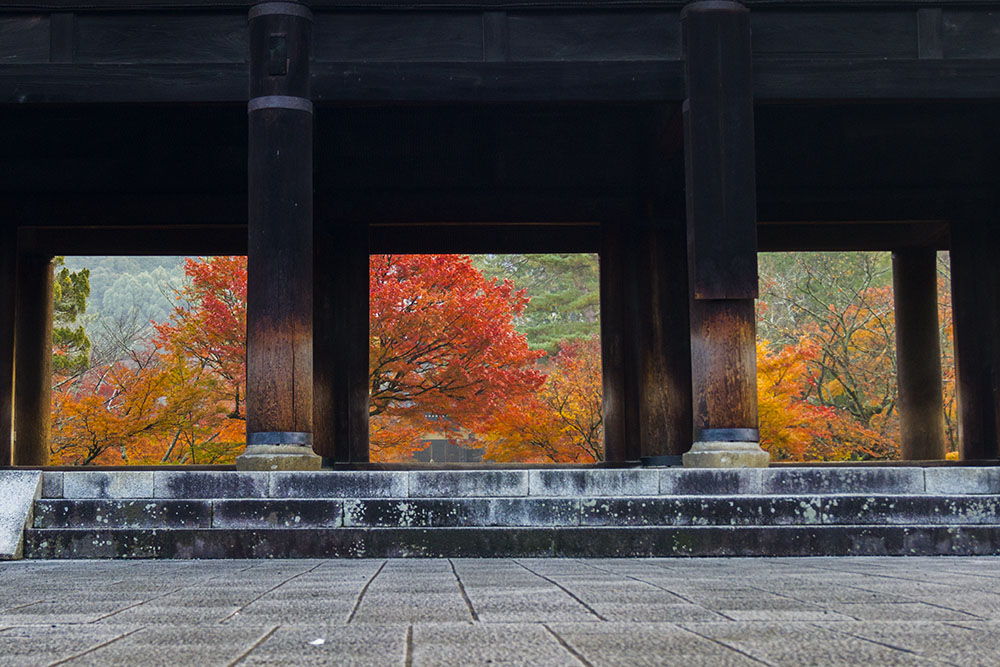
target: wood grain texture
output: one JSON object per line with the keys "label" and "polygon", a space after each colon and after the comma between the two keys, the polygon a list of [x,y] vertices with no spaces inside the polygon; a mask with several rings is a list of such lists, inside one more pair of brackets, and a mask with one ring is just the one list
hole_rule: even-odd
{"label": "wood grain texture", "polygon": [[691,299],[690,307],[693,423],[695,429],[758,428],[757,405],[754,300],[715,300]]}
{"label": "wood grain texture", "polygon": [[212,13],[201,12],[189,14],[147,13],[113,14],[82,14],[77,17],[76,38],[76,61],[83,63],[157,63],[161,64],[182,63],[245,63],[247,50],[247,21],[245,12]]}
{"label": "wood grain texture", "polygon": [[1000,41],[997,36],[1000,32],[1000,14],[995,7],[979,9],[969,8],[955,9],[949,8],[942,11],[942,50],[945,58],[984,58],[993,59],[1000,58]]}
{"label": "wood grain texture", "polygon": [[1000,288],[996,258],[1000,250],[1000,238],[993,222],[994,210],[990,207],[979,210],[965,211],[966,217],[952,224],[951,247],[952,295],[960,449],[962,458],[969,460],[997,458],[1000,454],[1000,392],[998,388],[998,364],[1000,360]]}
{"label": "wood grain texture", "polygon": [[946,452],[941,360],[938,320],[937,269],[937,254],[930,247],[894,251],[892,258],[893,287],[901,457],[905,460],[923,460],[944,459]]}
{"label": "wood grain texture", "polygon": [[751,91],[751,66],[749,13],[737,3],[694,2],[685,9],[683,21],[685,40],[687,98],[684,104],[685,161],[688,255],[691,291],[695,299],[751,299],[757,297],[756,230],[756,197],[753,101]]}
{"label": "wood grain texture", "polygon": [[20,253],[17,259],[17,273],[15,318],[13,323],[15,344],[14,430],[13,465],[39,466],[48,464],[51,421],[53,305],[53,273],[52,256]]}
{"label": "wood grain texture", "polygon": [[691,354],[688,303],[688,282],[684,225],[682,220],[669,221],[652,221],[639,225],[636,231],[638,239],[635,277],[638,300],[637,316],[631,328],[638,346],[638,407],[640,456],[680,455],[689,450],[692,440]]}
{"label": "wood grain texture", "polygon": [[915,58],[917,54],[917,28],[913,9],[875,10],[847,12],[839,11],[824,11],[811,9],[779,10],[760,9],[751,12],[754,55],[759,56],[800,57],[807,60],[818,57],[829,58]]}
{"label": "wood grain texture", "polygon": [[[286,108],[265,108],[249,112],[248,167],[247,412],[246,432],[313,432],[313,114]],[[250,96],[281,95],[308,98],[311,22],[303,18],[275,14],[261,16],[250,20]],[[287,59],[280,75],[275,75],[269,65],[270,36],[277,34],[287,39]]]}
{"label": "wood grain texture", "polygon": [[12,461],[13,431],[14,363],[16,284],[17,243],[13,225],[5,225],[0,228],[0,320],[4,323],[0,328],[0,467],[11,465]]}
{"label": "wood grain texture", "polygon": [[511,61],[582,61],[680,60],[680,22],[676,12],[648,12],[620,11],[594,13],[514,12],[508,13],[509,48]]}
{"label": "wood grain texture", "polygon": [[314,450],[322,456],[338,463],[367,463],[369,459],[369,375],[368,371],[369,319],[368,287],[369,253],[367,225],[332,220],[325,224],[316,224],[315,240],[314,391]]}
{"label": "wood grain texture", "polygon": [[7,16],[0,15],[0,64],[9,63],[44,63],[49,61],[50,37],[50,28],[48,15],[33,15]]}
{"label": "wood grain texture", "polygon": [[431,12],[377,13],[317,13],[315,23],[315,59],[319,62],[442,62],[478,62],[483,60],[484,39],[482,14],[469,12],[451,13]]}

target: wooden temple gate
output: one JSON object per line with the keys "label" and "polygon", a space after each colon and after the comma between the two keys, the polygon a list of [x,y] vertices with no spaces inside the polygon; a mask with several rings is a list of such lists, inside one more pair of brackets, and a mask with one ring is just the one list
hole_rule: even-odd
{"label": "wooden temple gate", "polygon": [[367,259],[370,252],[600,252],[606,455],[611,464],[689,452],[687,465],[767,465],[757,442],[754,325],[758,250],[893,250],[903,455],[914,460],[942,457],[940,355],[937,349],[935,251],[951,250],[962,455],[968,461],[999,458],[1000,289],[997,197],[1000,172],[1000,2],[698,1],[503,1],[256,2],[173,0],[17,0],[0,8],[0,327],[0,465],[45,465],[47,452],[53,254],[249,254],[247,465],[319,466],[319,457],[346,466],[367,463]]}

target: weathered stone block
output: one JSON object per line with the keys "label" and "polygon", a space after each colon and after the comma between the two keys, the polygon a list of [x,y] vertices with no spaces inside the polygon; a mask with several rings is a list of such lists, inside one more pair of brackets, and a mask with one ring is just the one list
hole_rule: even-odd
{"label": "weathered stone block", "polygon": [[343,504],[342,500],[324,499],[228,499],[212,501],[212,528],[296,528],[300,529],[338,527],[342,525]]}
{"label": "weathered stone block", "polygon": [[46,498],[61,498],[63,495],[63,472],[42,472],[42,488],[41,497]]}
{"label": "weathered stone block", "polygon": [[445,497],[481,497],[526,496],[528,492],[528,471],[520,470],[500,470],[494,471],[477,470],[473,471],[410,471],[408,497],[420,498]]}
{"label": "weathered stone block", "polygon": [[830,493],[868,494],[885,494],[889,493],[920,494],[924,493],[924,470],[919,468],[862,467],[864,468],[772,468],[762,471],[762,491],[766,494],[807,494]]}
{"label": "weathered stone block", "polygon": [[143,471],[74,471],[64,473],[63,482],[63,497],[68,499],[73,498],[152,498],[154,487],[154,473]]}
{"label": "weathered stone block", "polygon": [[154,496],[158,498],[217,498],[240,497],[267,497],[269,488],[269,472],[201,471],[155,471],[154,476]]}
{"label": "weathered stone block", "polygon": [[542,499],[516,498],[460,498],[456,499],[406,499],[390,500],[376,499],[350,500],[345,502],[344,520],[346,526],[403,527],[522,526],[571,526],[579,524],[579,501],[575,499],[551,498]]}
{"label": "weathered stone block", "polygon": [[573,496],[588,497],[633,495],[644,496],[657,495],[659,491],[658,471],[650,469],[593,469],[591,470],[532,470],[529,474],[529,493],[533,496]]}
{"label": "weathered stone block", "polygon": [[581,501],[581,525],[598,526],[743,526],[766,525],[808,525],[821,523],[821,500],[816,497],[793,497],[787,498],[738,496],[734,497],[681,496],[675,497],[631,498],[598,498]]}
{"label": "weathered stone block", "polygon": [[959,496],[920,495],[908,496],[864,495],[860,496],[829,496],[823,499],[822,506],[823,522],[829,524],[901,525],[997,524],[1000,519],[1000,495]]}
{"label": "weathered stone block", "polygon": [[924,469],[926,489],[927,493],[946,494],[1000,494],[1000,467],[931,467]]}
{"label": "weathered stone block", "polygon": [[47,499],[41,499],[35,504],[34,528],[151,529],[209,527],[211,522],[211,506],[209,501],[177,500]]}
{"label": "weathered stone block", "polygon": [[693,469],[673,468],[659,471],[659,493],[663,495],[706,495],[739,494],[756,494],[761,492],[761,470],[754,468],[724,469]]}
{"label": "weathered stone block", "polygon": [[391,471],[322,471],[320,472],[278,472],[270,473],[270,496],[277,498],[405,498],[407,493],[407,473]]}
{"label": "weathered stone block", "polygon": [[18,559],[22,556],[24,530],[31,522],[33,503],[40,495],[42,484],[42,472],[33,470],[0,470],[0,560]]}

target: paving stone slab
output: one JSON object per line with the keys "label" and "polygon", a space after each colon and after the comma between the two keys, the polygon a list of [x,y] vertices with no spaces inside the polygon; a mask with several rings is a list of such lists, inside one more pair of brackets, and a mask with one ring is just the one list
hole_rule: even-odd
{"label": "paving stone slab", "polygon": [[23,535],[25,528],[31,524],[34,501],[40,496],[42,484],[42,476],[39,471],[23,470],[0,470],[0,560],[17,559],[21,557],[23,548]]}
{"label": "paving stone slab", "polygon": [[319,472],[270,472],[270,496],[277,498],[403,498],[407,495],[407,473],[391,471],[323,471]]}
{"label": "paving stone slab", "polygon": [[496,497],[524,496],[528,495],[528,471],[520,470],[498,470],[494,471],[477,470],[473,471],[409,471],[408,476],[408,496],[414,498]]}
{"label": "paving stone slab", "polygon": [[154,476],[154,496],[158,498],[196,498],[200,499],[266,497],[269,491],[269,473],[248,471],[155,471]]}
{"label": "paving stone slab", "polygon": [[74,471],[63,474],[63,497],[68,499],[81,498],[106,498],[115,499],[138,498],[152,498],[154,494],[154,473],[143,471]]}
{"label": "paving stone slab", "polygon": [[543,627],[535,624],[482,625],[444,624],[440,625],[420,625],[413,628],[412,639],[412,664],[416,666],[423,665],[454,665],[462,667],[495,663],[517,665],[544,665],[578,667],[581,663],[558,642],[556,638]]}

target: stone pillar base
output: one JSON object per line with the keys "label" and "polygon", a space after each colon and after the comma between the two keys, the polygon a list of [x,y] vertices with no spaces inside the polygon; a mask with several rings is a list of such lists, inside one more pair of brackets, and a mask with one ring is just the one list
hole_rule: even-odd
{"label": "stone pillar base", "polygon": [[688,468],[760,468],[769,466],[770,456],[766,451],[762,450],[757,442],[700,441],[693,444],[691,450],[683,455],[683,467]]}
{"label": "stone pillar base", "polygon": [[278,444],[276,445],[248,445],[244,453],[236,458],[237,470],[261,471],[320,470],[322,458],[314,453],[310,446],[291,444]]}

